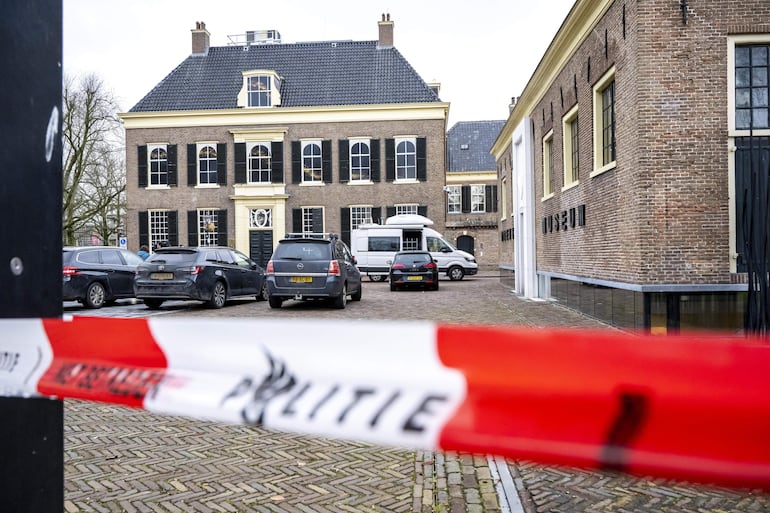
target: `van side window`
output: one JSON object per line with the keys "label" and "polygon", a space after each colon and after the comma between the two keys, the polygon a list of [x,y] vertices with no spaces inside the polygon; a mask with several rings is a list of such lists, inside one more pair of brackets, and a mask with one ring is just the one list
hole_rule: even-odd
{"label": "van side window", "polygon": [[430,237],[430,236],[426,238],[427,240],[428,252],[441,252],[445,246],[442,241],[442,240],[436,237]]}
{"label": "van side window", "polygon": [[381,237],[370,236],[368,239],[368,251],[378,251],[387,252],[398,251],[400,250],[399,243],[399,237],[391,237],[379,236]]}

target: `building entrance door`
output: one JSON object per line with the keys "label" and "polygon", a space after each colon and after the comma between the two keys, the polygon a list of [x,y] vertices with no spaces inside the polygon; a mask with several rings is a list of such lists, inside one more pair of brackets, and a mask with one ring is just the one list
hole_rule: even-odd
{"label": "building entrance door", "polygon": [[273,252],[273,234],[272,230],[251,230],[249,233],[249,244],[250,258],[256,262],[262,267],[265,268]]}
{"label": "building entrance door", "polygon": [[[748,261],[747,248],[752,251],[756,259],[768,245],[770,237],[766,221],[770,207],[770,161],[770,137],[740,137],[735,139],[736,146],[735,163],[735,195],[736,233],[737,273],[748,272]],[[755,261],[755,265],[766,265],[761,262]]]}

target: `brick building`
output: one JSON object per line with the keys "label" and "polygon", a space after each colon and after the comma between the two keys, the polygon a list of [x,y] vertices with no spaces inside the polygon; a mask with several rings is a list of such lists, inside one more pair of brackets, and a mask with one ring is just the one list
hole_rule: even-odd
{"label": "brick building", "polygon": [[[512,227],[517,237],[501,249],[501,265],[515,269],[515,289],[524,296],[552,298],[613,324],[661,332],[683,328],[741,329],[746,298],[744,233],[748,222],[743,209],[752,188],[746,185],[751,163],[768,154],[768,61],[770,49],[770,4],[766,0],[674,2],[664,1],[577,0],[515,105],[493,149],[501,184],[513,197],[511,218],[501,221],[501,232]],[[761,230],[767,238],[767,222]]]}
{"label": "brick building", "polygon": [[446,221],[446,237],[455,241],[458,248],[473,253],[480,266],[494,268],[498,265],[499,247],[498,220],[499,222],[497,176],[495,159],[490,153],[491,147],[504,124],[504,119],[493,121],[469,121],[456,123],[447,133],[447,170],[445,191],[447,200]]}
{"label": "brick building", "polygon": [[122,118],[126,133],[128,238],[135,250],[140,244],[229,245],[265,264],[278,240],[288,232],[335,232],[348,242],[350,230],[364,222],[377,222],[394,213],[416,213],[434,217],[437,228],[443,230],[446,119],[449,105],[439,99],[437,86],[426,84],[393,45],[393,23],[387,15],[378,24],[378,41],[335,41],[283,44],[277,31],[252,31],[222,47],[210,47],[210,34],[202,21],[192,31],[192,53]]}

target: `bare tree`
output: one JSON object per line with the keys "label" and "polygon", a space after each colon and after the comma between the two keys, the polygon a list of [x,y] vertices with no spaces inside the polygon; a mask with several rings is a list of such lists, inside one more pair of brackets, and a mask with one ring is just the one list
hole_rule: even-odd
{"label": "bare tree", "polygon": [[112,95],[96,75],[91,74],[80,78],[67,77],[64,84],[63,113],[63,203],[62,220],[63,240],[65,244],[75,244],[77,234],[87,230],[96,235],[105,243],[118,234],[125,212],[125,177],[122,135],[117,115],[118,107]]}

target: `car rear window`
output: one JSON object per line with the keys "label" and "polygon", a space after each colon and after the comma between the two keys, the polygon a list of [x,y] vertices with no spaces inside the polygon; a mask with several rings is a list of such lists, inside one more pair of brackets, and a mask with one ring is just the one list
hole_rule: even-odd
{"label": "car rear window", "polygon": [[298,243],[283,243],[279,244],[275,251],[273,258],[276,259],[315,260],[330,259],[330,244],[325,242],[302,242]]}
{"label": "car rear window", "polygon": [[423,254],[420,253],[416,254],[408,254],[396,255],[395,262],[399,263],[410,264],[417,263],[421,264],[430,262],[430,256],[427,254]]}
{"label": "car rear window", "polygon": [[165,263],[174,264],[191,264],[195,262],[197,258],[197,253],[188,251],[176,252],[164,251],[155,253],[146,260],[149,262],[164,261]]}

